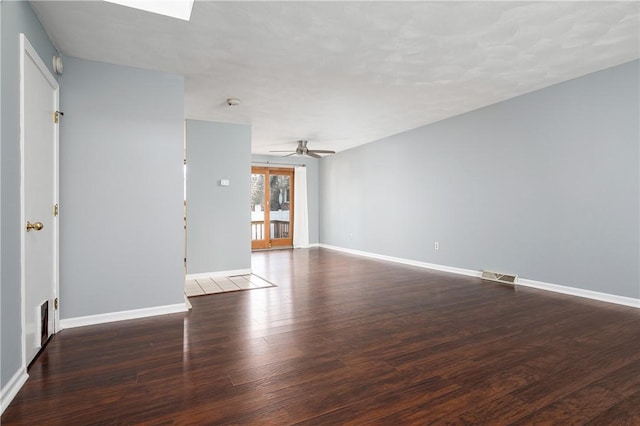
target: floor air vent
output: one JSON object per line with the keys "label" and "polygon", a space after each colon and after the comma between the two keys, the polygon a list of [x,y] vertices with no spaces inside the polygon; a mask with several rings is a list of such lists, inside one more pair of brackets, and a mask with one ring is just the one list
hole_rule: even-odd
{"label": "floor air vent", "polygon": [[517,283],[517,275],[512,275],[494,272],[483,270],[481,276],[482,279],[493,281],[508,285],[513,286]]}

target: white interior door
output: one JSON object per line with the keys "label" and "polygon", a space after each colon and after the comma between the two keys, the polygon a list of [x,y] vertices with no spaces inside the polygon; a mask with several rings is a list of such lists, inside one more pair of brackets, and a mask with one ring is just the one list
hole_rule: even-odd
{"label": "white interior door", "polygon": [[56,112],[58,108],[58,84],[23,34],[21,38],[21,115],[22,217],[23,221],[22,240],[23,336],[25,365],[30,363],[49,337],[55,331],[57,314],[55,305],[58,277],[58,228],[57,223],[58,157],[58,136]]}

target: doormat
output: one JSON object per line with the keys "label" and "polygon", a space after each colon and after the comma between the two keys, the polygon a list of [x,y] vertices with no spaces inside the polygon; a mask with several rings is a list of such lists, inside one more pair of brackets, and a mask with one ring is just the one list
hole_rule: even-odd
{"label": "doormat", "polygon": [[261,288],[277,287],[276,285],[254,274],[242,275],[224,277],[200,278],[185,281],[185,293],[187,297],[191,297],[230,292],[256,289]]}

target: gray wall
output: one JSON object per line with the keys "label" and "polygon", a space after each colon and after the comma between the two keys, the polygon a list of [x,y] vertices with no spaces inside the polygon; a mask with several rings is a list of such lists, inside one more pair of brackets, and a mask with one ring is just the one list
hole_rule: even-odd
{"label": "gray wall", "polygon": [[302,164],[306,165],[307,171],[307,186],[308,208],[309,230],[309,244],[315,244],[319,243],[319,183],[318,173],[319,167],[317,159],[306,157],[289,157],[285,158],[276,156],[264,155],[252,155],[252,163],[259,163],[262,167],[268,163],[276,168],[278,164],[284,164],[288,165],[295,164]]}
{"label": "gray wall", "polygon": [[174,304],[184,302],[183,235],[182,207],[183,203],[184,81],[182,76],[149,71],[65,57],[64,74],[61,78],[61,108],[65,113],[61,126],[60,169],[61,207],[60,226],[61,240],[60,265],[61,319]]}
{"label": "gray wall", "polygon": [[[320,239],[322,243],[408,259],[475,270],[486,269],[516,273],[525,278],[634,298],[640,298],[639,245],[639,61],[634,61],[430,125],[400,134],[323,159],[320,165]],[[440,251],[434,251],[434,241],[440,241]]]}
{"label": "gray wall", "polygon": [[[251,268],[250,228],[250,199],[251,127],[244,125],[202,121],[186,120],[187,157],[187,274],[216,272]],[[231,185],[224,187],[219,185],[220,179],[228,179]]]}
{"label": "gray wall", "polygon": [[0,193],[1,205],[0,233],[2,237],[1,253],[0,326],[0,384],[3,388],[8,381],[22,365],[21,340],[20,234],[22,227],[20,221],[20,143],[19,137],[20,101],[19,93],[20,67],[19,33],[24,33],[27,37],[47,66],[51,67],[51,57],[57,53],[27,2],[2,1],[0,19],[1,59],[0,79],[1,107],[1,162],[0,175],[1,189]]}

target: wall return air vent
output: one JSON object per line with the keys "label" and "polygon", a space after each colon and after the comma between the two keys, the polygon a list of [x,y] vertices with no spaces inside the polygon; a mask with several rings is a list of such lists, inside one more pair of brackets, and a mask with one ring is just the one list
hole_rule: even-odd
{"label": "wall return air vent", "polygon": [[511,286],[515,286],[517,283],[517,275],[513,275],[483,270],[481,275],[481,279],[488,280],[497,282]]}

